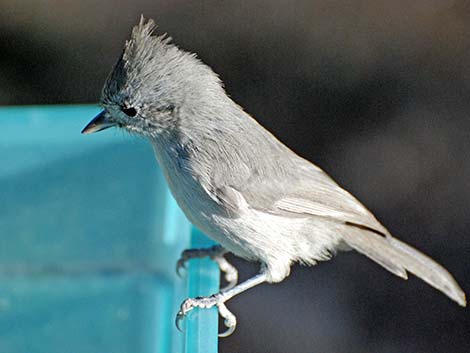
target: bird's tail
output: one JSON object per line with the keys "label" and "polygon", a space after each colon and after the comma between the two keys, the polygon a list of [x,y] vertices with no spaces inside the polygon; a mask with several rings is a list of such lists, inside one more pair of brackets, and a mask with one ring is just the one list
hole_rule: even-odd
{"label": "bird's tail", "polygon": [[359,228],[352,227],[348,227],[349,229],[342,234],[344,243],[373,260],[391,272],[400,277],[407,279],[407,270],[417,276],[430,285],[442,292],[462,306],[466,306],[466,301],[465,294],[453,277],[447,270],[429,257],[410,246],[391,236],[382,236],[371,231]]}

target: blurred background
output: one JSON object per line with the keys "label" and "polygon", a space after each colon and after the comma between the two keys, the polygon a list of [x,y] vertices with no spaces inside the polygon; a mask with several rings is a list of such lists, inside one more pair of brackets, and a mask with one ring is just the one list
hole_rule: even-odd
{"label": "blurred background", "polygon": [[[449,269],[468,294],[470,290],[470,220],[468,208],[470,199],[470,36],[470,5],[469,1],[405,0],[389,1],[356,0],[348,1],[181,1],[177,0],[79,1],[57,0],[11,1],[1,0],[0,5],[0,105],[11,105],[97,102],[104,81],[141,13],[159,23],[158,33],[168,32],[180,47],[196,53],[220,75],[230,96],[297,153],[318,164],[369,207],[393,234],[425,252]],[[219,340],[220,352],[274,353],[387,352],[470,352],[470,318],[468,312],[416,278],[404,282],[358,254],[344,253],[313,268],[294,267],[291,276],[281,284],[260,286],[230,301],[229,306],[238,317],[238,329],[231,337]],[[257,272],[257,266],[232,258],[244,279]]]}

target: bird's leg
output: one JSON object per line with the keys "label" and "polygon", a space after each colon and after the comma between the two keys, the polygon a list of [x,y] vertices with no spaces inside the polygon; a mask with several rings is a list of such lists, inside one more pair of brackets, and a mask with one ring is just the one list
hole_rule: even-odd
{"label": "bird's leg", "polygon": [[224,273],[224,278],[227,284],[221,291],[223,291],[234,287],[238,280],[238,273],[237,269],[226,260],[224,256],[227,252],[221,245],[216,245],[208,248],[196,249],[190,249],[183,251],[180,258],[177,262],[176,269],[177,274],[180,275],[181,268],[185,268],[185,265],[188,260],[196,258],[203,258],[208,257],[215,261],[218,265],[220,271]]}
{"label": "bird's leg", "polygon": [[195,308],[212,308],[213,306],[217,306],[219,314],[224,320],[227,330],[219,335],[219,337],[226,337],[234,332],[237,323],[235,315],[230,312],[225,305],[225,302],[235,296],[257,285],[264,283],[267,277],[265,272],[262,272],[257,275],[245,281],[230,289],[221,291],[219,293],[206,297],[187,298],[182,304],[176,318],[176,326],[180,331],[180,324],[188,312]]}

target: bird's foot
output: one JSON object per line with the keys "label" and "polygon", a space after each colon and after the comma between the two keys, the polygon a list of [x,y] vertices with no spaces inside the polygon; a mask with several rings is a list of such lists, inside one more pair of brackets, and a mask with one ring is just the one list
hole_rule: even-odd
{"label": "bird's foot", "polygon": [[235,330],[237,323],[235,315],[230,312],[225,305],[225,301],[229,299],[225,297],[223,292],[207,297],[188,298],[181,304],[179,312],[177,314],[175,323],[177,327],[181,332],[180,326],[182,321],[188,313],[195,308],[211,308],[217,306],[219,314],[224,319],[224,323],[227,328],[225,332],[219,334],[219,337],[226,337],[232,334]]}
{"label": "bird's foot", "polygon": [[183,251],[176,265],[176,270],[177,274],[181,276],[181,269],[186,269],[186,264],[189,260],[194,259],[199,259],[209,257],[213,259],[218,257],[222,257],[225,253],[225,249],[223,249],[220,245],[216,245],[208,248],[192,249],[188,249]]}
{"label": "bird's foot", "polygon": [[183,251],[180,258],[177,262],[176,269],[177,274],[181,277],[181,269],[185,269],[187,261],[196,258],[203,258],[208,257],[215,261],[218,265],[220,271],[224,273],[224,278],[228,284],[221,290],[223,291],[232,288],[237,284],[238,278],[238,272],[236,268],[232,265],[225,259],[224,255],[226,251],[221,245],[217,245],[209,248],[195,249],[190,249]]}

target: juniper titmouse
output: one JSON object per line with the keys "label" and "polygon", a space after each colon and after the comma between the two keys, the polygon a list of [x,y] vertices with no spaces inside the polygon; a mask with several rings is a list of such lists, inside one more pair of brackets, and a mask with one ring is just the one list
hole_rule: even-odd
{"label": "juniper titmouse", "polygon": [[[279,141],[227,96],[217,75],[194,55],[179,49],[165,36],[153,36],[154,22],[141,18],[116,65],[104,85],[101,101],[104,110],[84,128],[83,133],[97,132],[113,125],[146,137],[152,143],[156,156],[176,201],[193,224],[222,245],[205,251],[186,252],[182,261],[195,256],[209,255],[218,260],[223,270],[230,274],[232,287],[210,297],[188,299],[181,305],[178,320],[195,307],[217,307],[228,328],[226,336],[235,330],[236,320],[224,304],[227,300],[251,287],[266,282],[280,282],[289,275],[291,265],[297,262],[309,265],[328,259],[337,250],[357,250],[399,277],[407,278],[407,271],[413,273],[463,306],[466,306],[465,294],[453,278],[444,268],[422,253],[393,237],[361,203],[338,185],[318,167],[297,155]],[[224,251],[261,263],[261,273],[235,287],[236,273],[222,257]]]}

